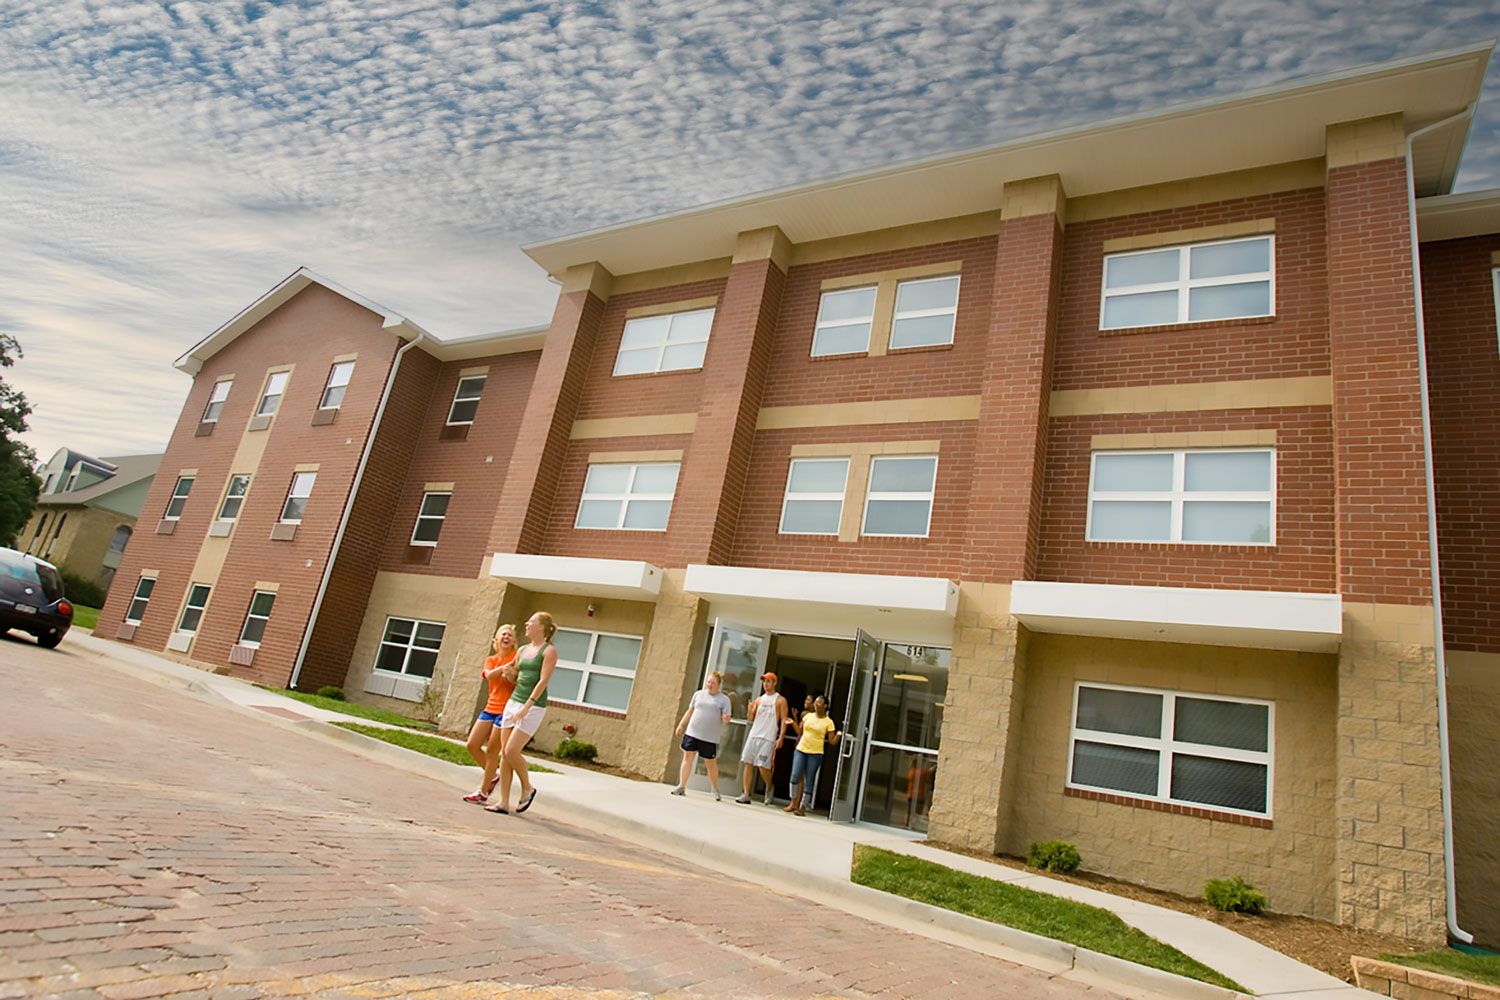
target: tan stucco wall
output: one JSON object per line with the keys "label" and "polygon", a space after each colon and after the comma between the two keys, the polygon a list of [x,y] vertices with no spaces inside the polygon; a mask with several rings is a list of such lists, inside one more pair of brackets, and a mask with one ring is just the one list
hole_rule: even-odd
{"label": "tan stucco wall", "polygon": [[346,677],[344,690],[351,701],[385,708],[408,715],[414,708],[413,702],[366,692],[363,688],[373,669],[387,617],[391,616],[444,622],[446,627],[434,674],[428,684],[445,693],[456,661],[477,674],[482,665],[482,655],[471,663],[467,661],[463,629],[455,627],[478,585],[476,580],[398,573],[380,572],[374,582]]}
{"label": "tan stucco wall", "polygon": [[1500,835],[1495,834],[1500,825],[1500,673],[1500,655],[1449,650],[1446,655],[1448,686],[1457,908],[1459,925],[1485,947],[1500,950]]}
{"label": "tan stucco wall", "polygon": [[[136,519],[110,511],[83,506],[63,508],[38,508],[18,538],[18,547],[90,580],[99,581],[102,562],[117,527],[123,524],[134,527]],[[61,512],[66,514],[62,532],[48,556],[42,556],[56,524],[55,519]],[[31,545],[38,519],[44,514],[48,514],[48,527],[44,536]]]}

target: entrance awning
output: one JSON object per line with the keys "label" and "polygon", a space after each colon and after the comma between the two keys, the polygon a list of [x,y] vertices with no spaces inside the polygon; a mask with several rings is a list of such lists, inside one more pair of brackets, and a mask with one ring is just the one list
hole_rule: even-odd
{"label": "entrance awning", "polygon": [[1041,632],[1228,646],[1336,653],[1342,636],[1342,602],[1339,594],[1329,594],[1016,581],[1012,583],[1011,614],[1032,630]]}
{"label": "entrance awning", "polygon": [[591,597],[654,601],[659,594],[662,581],[662,569],[642,561],[581,558],[518,554],[496,553],[492,558],[489,574],[533,591]]}

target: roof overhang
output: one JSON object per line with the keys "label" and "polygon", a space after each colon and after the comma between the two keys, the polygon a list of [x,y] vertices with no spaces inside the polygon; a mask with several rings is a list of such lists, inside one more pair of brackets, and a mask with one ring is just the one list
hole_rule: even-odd
{"label": "roof overhang", "polygon": [[421,344],[420,349],[443,362],[459,361],[491,356],[538,351],[542,349],[549,327],[541,326],[452,339],[438,339],[430,337]]}
{"label": "roof overhang", "polygon": [[1417,206],[1419,238],[1423,242],[1429,242],[1500,233],[1500,188],[1418,199]]}
{"label": "roof overhang", "polygon": [[[793,244],[996,210],[1006,182],[1056,173],[1070,198],[1324,156],[1327,125],[1400,112],[1408,133],[1463,112],[1479,98],[1494,39],[1478,43],[1026,136],[988,145],[854,172],[525,246],[524,252],[556,278],[573,265],[597,262],[616,275],[733,256],[737,233],[778,225]],[[1437,195],[1451,190],[1470,124],[1466,117],[1416,139],[1413,160],[1418,195]]]}
{"label": "roof overhang", "polygon": [[661,568],[641,561],[564,557],[507,553],[494,553],[489,574],[532,591],[590,597],[646,601],[654,601],[659,593],[663,576]]}
{"label": "roof overhang", "polygon": [[1338,650],[1342,634],[1342,603],[1340,595],[1281,592],[1016,581],[1012,585],[1010,614],[1033,631],[1141,640],[1330,653]]}

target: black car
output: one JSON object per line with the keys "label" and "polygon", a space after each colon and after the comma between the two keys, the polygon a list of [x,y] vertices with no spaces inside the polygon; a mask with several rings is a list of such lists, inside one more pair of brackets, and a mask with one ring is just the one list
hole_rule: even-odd
{"label": "black car", "polygon": [[72,624],[73,606],[65,599],[62,578],[53,565],[22,552],[7,548],[0,548],[0,633],[13,629],[27,632],[34,636],[38,644],[46,648],[56,648]]}

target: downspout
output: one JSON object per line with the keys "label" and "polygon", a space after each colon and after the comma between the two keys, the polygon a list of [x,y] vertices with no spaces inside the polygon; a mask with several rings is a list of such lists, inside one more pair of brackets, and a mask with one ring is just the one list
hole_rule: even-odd
{"label": "downspout", "polygon": [[352,512],[353,507],[404,355],[427,337],[426,332],[418,328],[416,337],[397,350],[350,488],[349,495],[336,532],[288,683],[289,688],[296,688],[311,637]]}
{"label": "downspout", "polygon": [[1475,101],[1463,111],[1417,130],[1407,136],[1405,144],[1409,226],[1419,369],[1419,379],[1428,519],[1430,573],[1434,620],[1435,660],[1437,679],[1438,723],[1445,865],[1446,920],[1449,936],[1463,943],[1472,944],[1473,936],[1458,926],[1453,827],[1447,685],[1438,548],[1436,498],[1425,337],[1425,329],[1413,158],[1413,141],[1422,134],[1472,116],[1477,106]]}

